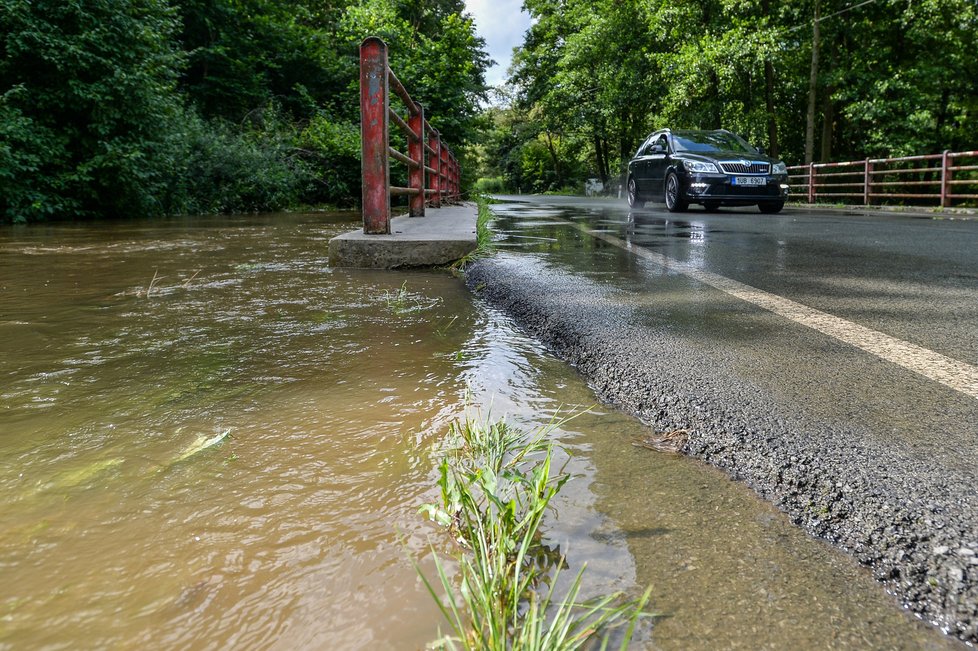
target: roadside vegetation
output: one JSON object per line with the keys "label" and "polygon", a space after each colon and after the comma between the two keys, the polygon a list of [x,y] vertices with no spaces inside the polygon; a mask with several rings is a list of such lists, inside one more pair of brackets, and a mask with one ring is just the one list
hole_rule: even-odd
{"label": "roadside vegetation", "polygon": [[561,550],[547,544],[541,527],[546,514],[552,510],[551,501],[571,478],[567,473],[553,470],[555,445],[548,439],[557,422],[528,435],[501,422],[480,422],[468,419],[451,425],[439,469],[440,503],[423,505],[421,511],[448,531],[458,547],[453,559],[458,569],[452,577],[435,553],[438,582],[433,584],[418,571],[453,630],[434,643],[434,648],[488,651],[574,650],[599,641],[604,649],[615,633],[619,648],[626,649],[649,598],[649,591],[636,600],[619,593],[588,599],[580,598],[585,568],[581,568],[562,594],[558,594],[559,579],[566,562]]}
{"label": "roadside vegetation", "polygon": [[978,56],[978,7],[973,0],[805,0],[732,2],[728,0],[528,0],[524,3],[533,21],[513,61],[509,81],[486,116],[491,125],[482,144],[480,176],[495,188],[534,194],[573,186],[579,194],[590,176],[615,185],[624,166],[644,137],[658,128],[725,128],[738,133],[790,165],[978,149]]}
{"label": "roadside vegetation", "polygon": [[389,42],[391,65],[427,110],[432,123],[464,158],[466,143],[473,139],[488,59],[461,0],[300,0],[296,2],[199,0],[0,0],[0,222],[271,210],[298,205],[355,205],[360,197],[358,47],[365,35],[378,35]]}

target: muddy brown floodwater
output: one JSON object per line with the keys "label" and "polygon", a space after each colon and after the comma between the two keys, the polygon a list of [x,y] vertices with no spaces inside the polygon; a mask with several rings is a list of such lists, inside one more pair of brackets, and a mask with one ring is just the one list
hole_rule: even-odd
{"label": "muddy brown floodwater", "polygon": [[[570,368],[521,335],[504,316],[474,301],[462,282],[442,272],[377,272],[328,269],[327,239],[352,227],[350,215],[278,215],[102,224],[7,227],[0,234],[0,649],[422,649],[444,625],[408,559],[425,555],[429,542],[448,550],[444,535],[416,514],[419,504],[436,499],[434,466],[439,442],[451,420],[479,410],[528,429],[594,404],[594,396]],[[546,534],[566,552],[572,571],[586,562],[588,591],[653,589],[654,629],[637,647],[653,649],[939,649],[959,646],[904,613],[864,570],[836,551],[808,537],[747,489],[697,462],[631,446],[646,429],[630,417],[596,408],[556,430],[575,478],[560,495]]]}

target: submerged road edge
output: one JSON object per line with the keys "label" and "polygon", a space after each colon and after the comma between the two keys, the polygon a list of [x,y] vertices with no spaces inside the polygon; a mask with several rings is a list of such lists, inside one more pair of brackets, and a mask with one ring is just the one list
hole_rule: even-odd
{"label": "submerged road edge", "polygon": [[501,254],[472,263],[465,275],[467,285],[478,297],[509,315],[525,331],[546,345],[554,354],[575,366],[602,402],[632,414],[658,432],[685,429],[690,433],[682,452],[724,470],[732,479],[743,481],[813,535],[837,546],[871,569],[878,580],[899,597],[910,611],[964,641],[978,642],[978,512],[973,488],[956,481],[944,468],[894,447],[881,445],[854,431],[777,414],[774,403],[759,388],[745,384],[733,387],[697,370],[703,365],[675,334],[649,332],[629,324],[628,307],[615,300],[611,292],[584,278],[574,278],[516,255]]}

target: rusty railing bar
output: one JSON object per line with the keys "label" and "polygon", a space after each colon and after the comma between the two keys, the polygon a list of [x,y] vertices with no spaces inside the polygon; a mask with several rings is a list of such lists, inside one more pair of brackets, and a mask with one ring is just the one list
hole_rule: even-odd
{"label": "rusty railing bar", "polygon": [[944,154],[927,154],[923,155],[912,156],[883,159],[870,159],[870,163],[884,163],[903,162],[923,160],[932,160],[941,158]]}
{"label": "rusty railing bar", "polygon": [[[888,198],[911,198],[934,199],[939,199],[940,197],[939,193],[933,193],[926,194],[896,193],[874,193],[870,194],[871,197]],[[954,195],[954,198],[959,198],[965,195]]]}
{"label": "rusty railing bar", "polygon": [[852,176],[861,175],[865,172],[861,169],[857,170],[854,170],[850,172],[834,172],[822,174],[818,174],[818,178],[828,178],[837,177]]}
{"label": "rusty railing bar", "polygon": [[420,108],[410,96],[400,80],[397,77],[393,71],[388,66],[387,71],[390,85],[403,102],[410,112],[410,113],[415,115],[420,113]]}
{"label": "rusty railing bar", "polygon": [[420,193],[419,189],[415,188],[404,187],[394,186],[390,186],[390,193],[393,195],[416,195]]}
{"label": "rusty railing bar", "polygon": [[896,181],[886,182],[874,181],[873,186],[887,187],[902,186],[919,186],[923,185],[934,186],[942,185],[940,180],[934,180],[932,181]]}
{"label": "rusty railing bar", "polygon": [[413,138],[416,139],[417,135],[410,127],[393,109],[389,109],[389,117],[401,130],[409,139]]}
{"label": "rusty railing bar", "polygon": [[398,151],[392,147],[388,147],[388,152],[391,157],[405,164],[410,168],[417,168],[419,165],[419,163],[402,153]]}
{"label": "rusty railing bar", "polygon": [[927,167],[925,168],[900,168],[884,169],[880,170],[878,169],[873,172],[874,175],[899,174],[924,173],[925,172],[938,172],[943,169],[940,167]]}
{"label": "rusty railing bar", "polygon": [[856,166],[863,166],[866,160],[860,160],[858,161],[837,162],[823,163],[812,163],[811,165],[818,169],[830,168],[833,167]]}

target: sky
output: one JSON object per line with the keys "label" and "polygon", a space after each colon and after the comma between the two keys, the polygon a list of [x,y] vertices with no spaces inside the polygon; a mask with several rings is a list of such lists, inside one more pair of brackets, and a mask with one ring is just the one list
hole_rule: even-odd
{"label": "sky", "polygon": [[486,74],[487,83],[491,86],[502,84],[511,61],[513,47],[522,44],[524,33],[530,26],[530,16],[522,11],[523,0],[465,0],[467,10],[474,18],[478,34],[485,39],[487,53],[497,64],[489,69]]}

